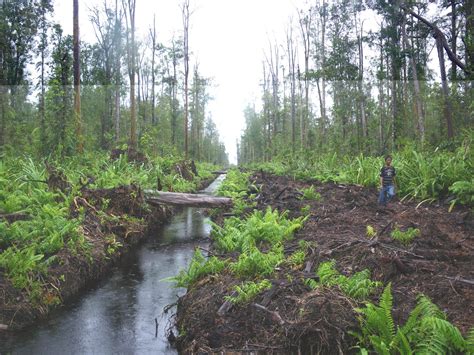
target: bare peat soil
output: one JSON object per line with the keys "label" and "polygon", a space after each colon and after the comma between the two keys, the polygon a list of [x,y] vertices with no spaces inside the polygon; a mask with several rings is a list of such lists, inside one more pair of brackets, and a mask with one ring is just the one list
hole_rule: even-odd
{"label": "bare peat soil", "polygon": [[[448,319],[464,333],[474,325],[474,221],[472,212],[468,208],[456,207],[450,214],[446,205],[426,204],[395,199],[386,209],[377,206],[377,189],[310,181],[305,182],[260,173],[254,176],[255,184],[260,187],[257,209],[266,209],[268,205],[281,210],[289,210],[292,216],[300,215],[302,206],[311,205],[310,217],[292,241],[285,244],[285,256],[297,250],[299,240],[307,240],[316,245],[299,270],[282,265],[274,274],[271,289],[258,296],[253,303],[242,306],[233,306],[228,310],[217,312],[225,302],[224,297],[232,293],[232,287],[242,282],[227,273],[205,278],[188,290],[178,303],[177,324],[180,334],[177,340],[178,349],[184,353],[209,353],[221,351],[280,353],[348,353],[356,340],[348,332],[357,329],[359,325],[354,307],[361,306],[335,288],[319,288],[312,290],[304,284],[304,279],[310,277],[321,262],[334,259],[338,270],[347,275],[368,268],[372,274],[372,278],[387,283],[391,282],[394,300],[393,315],[397,324],[403,323],[414,306],[419,293],[425,294],[447,314]],[[405,246],[390,236],[395,227],[405,231],[408,227],[418,228],[421,233],[411,244]],[[301,200],[301,189],[312,186],[322,195],[318,201]],[[372,239],[367,236],[367,225],[372,226],[377,234]],[[381,290],[371,300],[377,303]]]}

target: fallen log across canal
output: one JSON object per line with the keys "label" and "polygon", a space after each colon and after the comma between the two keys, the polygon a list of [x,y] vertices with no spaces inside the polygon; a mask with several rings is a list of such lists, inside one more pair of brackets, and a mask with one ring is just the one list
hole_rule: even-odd
{"label": "fallen log across canal", "polygon": [[159,205],[164,204],[176,206],[211,208],[228,207],[232,206],[232,199],[225,197],[219,197],[202,194],[179,193],[147,190],[145,192],[146,196],[146,202],[152,205]]}

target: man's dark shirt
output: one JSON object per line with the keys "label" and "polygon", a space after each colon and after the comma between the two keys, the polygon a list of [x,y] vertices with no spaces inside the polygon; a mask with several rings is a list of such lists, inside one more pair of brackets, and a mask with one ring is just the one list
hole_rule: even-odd
{"label": "man's dark shirt", "polygon": [[386,186],[393,185],[393,178],[395,177],[396,173],[395,168],[392,166],[385,166],[381,168],[380,177],[382,177],[383,183],[382,181],[383,186]]}

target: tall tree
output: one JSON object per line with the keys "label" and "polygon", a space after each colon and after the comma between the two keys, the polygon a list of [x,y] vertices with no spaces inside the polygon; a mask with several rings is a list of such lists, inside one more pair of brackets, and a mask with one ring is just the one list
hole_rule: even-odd
{"label": "tall tree", "polygon": [[104,0],[101,8],[96,7],[91,10],[90,20],[93,26],[99,50],[98,56],[100,59],[96,71],[98,72],[96,84],[100,84],[104,99],[104,108],[102,111],[100,122],[100,144],[102,149],[109,149],[109,142],[107,137],[110,135],[112,129],[113,101],[113,92],[112,83],[114,75],[114,56],[118,56],[117,51],[120,49],[115,46],[120,46],[119,40],[115,34],[117,10],[110,8],[106,0]]}
{"label": "tall tree", "polygon": [[72,132],[75,125],[73,118],[73,108],[71,87],[73,75],[73,38],[70,36],[64,36],[61,26],[55,24],[53,36],[52,67],[52,73],[48,85],[48,91],[46,95],[47,102],[46,102],[48,122],[49,129],[47,142],[48,150],[62,156],[71,154],[77,145],[72,142]]}
{"label": "tall tree", "polygon": [[112,48],[113,50],[114,76],[115,97],[115,107],[114,111],[115,117],[114,121],[115,131],[115,143],[118,143],[120,136],[120,91],[122,78],[121,71],[121,58],[123,50],[122,24],[123,16],[123,10],[119,9],[118,0],[115,0],[115,23],[113,31],[113,44]]}
{"label": "tall tree", "polygon": [[189,31],[190,9],[189,11],[190,4],[190,0],[183,0],[182,7],[181,6],[182,14],[183,28],[184,32],[183,43],[184,65],[184,141],[185,159],[189,158],[188,157],[188,128],[189,102],[188,91],[189,69]]}
{"label": "tall tree", "polygon": [[149,30],[151,42],[152,50],[152,56],[151,71],[152,79],[151,77],[152,85],[152,90],[151,94],[152,98],[152,103],[151,107],[152,113],[152,124],[154,125],[157,123],[156,118],[155,104],[156,98],[155,88],[156,82],[155,76],[156,72],[155,67],[157,46],[156,22],[156,17],[154,14],[153,21],[153,28]]}
{"label": "tall tree", "polygon": [[425,123],[424,110],[422,102],[421,91],[420,84],[418,76],[418,69],[415,60],[415,56],[414,51],[408,37],[406,29],[407,16],[404,13],[403,25],[402,30],[402,34],[405,50],[409,58],[409,62],[411,71],[416,112],[417,122],[417,129],[420,140],[423,145],[425,138]]}
{"label": "tall tree", "polygon": [[303,116],[303,120],[301,123],[301,148],[303,149],[306,144],[307,126],[309,122],[309,62],[311,47],[311,29],[313,18],[312,10],[311,9],[304,15],[303,12],[299,12],[299,18],[300,30],[303,42],[304,48],[304,69],[305,69],[303,78],[304,82],[305,96],[304,105],[305,103],[305,108]]}
{"label": "tall tree", "polygon": [[138,150],[137,133],[137,120],[135,79],[136,73],[136,58],[135,35],[135,22],[136,0],[122,0],[125,11],[125,15],[127,26],[129,33],[127,36],[127,47],[128,69],[130,85],[130,132],[129,149],[133,154]]}
{"label": "tall tree", "polygon": [[469,67],[469,63],[465,64],[453,53],[443,32],[434,24],[418,14],[402,3],[401,7],[405,12],[410,14],[416,18],[431,29],[436,42],[438,56],[444,103],[444,118],[446,122],[447,132],[448,139],[454,138],[454,131],[452,119],[452,106],[449,94],[449,90],[446,71],[445,60],[444,56],[445,52],[451,61],[457,66],[464,71],[469,78],[471,75]]}
{"label": "tall tree", "polygon": [[[38,106],[40,133],[40,142],[46,142],[46,128],[45,105],[46,83],[46,61],[48,54],[49,56],[48,47],[49,41],[48,34],[51,24],[47,18],[48,10],[47,1],[42,1],[40,9],[41,11],[39,21],[39,39],[38,48],[40,55],[39,62],[36,63],[36,69],[40,71],[39,86],[40,91],[39,94]],[[40,148],[40,152],[43,154],[47,153],[45,152],[46,145],[41,143]]]}
{"label": "tall tree", "polygon": [[290,92],[290,99],[291,115],[290,113],[291,121],[291,138],[292,152],[295,153],[296,141],[296,68],[295,64],[296,58],[296,50],[293,35],[293,30],[291,25],[287,30],[286,37],[287,46],[288,66],[289,70]]}
{"label": "tall tree", "polygon": [[80,44],[79,21],[79,5],[78,0],[73,0],[73,53],[74,60],[73,64],[74,68],[74,111],[76,132],[77,146],[77,152],[82,153],[84,149],[84,142],[82,132],[81,104],[80,69]]}
{"label": "tall tree", "polygon": [[14,114],[16,105],[20,104],[16,99],[15,94],[22,84],[26,84],[25,80],[26,74],[26,67],[31,55],[31,49],[41,21],[37,21],[42,17],[42,12],[48,12],[52,10],[52,5],[50,0],[32,0],[28,1],[4,1],[0,2],[0,152],[4,147],[7,142],[7,122]]}

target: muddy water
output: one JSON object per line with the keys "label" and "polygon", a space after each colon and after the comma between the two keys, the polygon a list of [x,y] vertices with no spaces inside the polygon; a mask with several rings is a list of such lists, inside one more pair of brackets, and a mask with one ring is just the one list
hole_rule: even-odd
{"label": "muddy water", "polygon": [[[203,245],[210,232],[210,227],[199,209],[187,208],[180,213],[174,216],[170,224],[166,225],[157,235],[151,238],[134,252],[119,266],[114,270],[111,276],[94,288],[89,290],[77,300],[54,314],[44,323],[24,331],[0,346],[0,353],[29,354],[175,354],[176,350],[169,347],[165,334],[171,311],[167,315],[163,313],[163,308],[175,302],[177,298],[185,289],[175,289],[171,283],[160,280],[175,275],[189,264],[195,247]],[[225,176],[221,176],[203,192],[211,194],[217,187]],[[158,333],[156,337],[156,327],[155,318],[158,322]]]}

